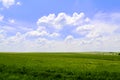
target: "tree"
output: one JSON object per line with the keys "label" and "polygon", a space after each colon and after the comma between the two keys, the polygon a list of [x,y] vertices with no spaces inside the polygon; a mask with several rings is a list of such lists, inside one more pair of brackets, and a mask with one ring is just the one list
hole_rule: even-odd
{"label": "tree", "polygon": [[120,55],[120,53],[117,54]]}

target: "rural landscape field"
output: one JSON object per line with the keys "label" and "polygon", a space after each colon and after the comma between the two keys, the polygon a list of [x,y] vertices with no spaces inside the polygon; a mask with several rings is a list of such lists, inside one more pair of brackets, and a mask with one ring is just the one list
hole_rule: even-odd
{"label": "rural landscape field", "polygon": [[120,0],[0,0],[0,80],[120,80]]}
{"label": "rural landscape field", "polygon": [[81,53],[43,53],[9,53],[5,52],[7,53],[0,53],[0,80],[120,80],[120,57],[118,53],[99,53],[95,52],[91,53],[87,52]]}

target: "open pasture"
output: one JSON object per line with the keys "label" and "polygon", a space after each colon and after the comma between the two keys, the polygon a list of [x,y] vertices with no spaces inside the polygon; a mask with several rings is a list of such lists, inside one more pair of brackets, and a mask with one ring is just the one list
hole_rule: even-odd
{"label": "open pasture", "polygon": [[0,53],[0,80],[120,80],[120,56],[116,54],[114,55],[104,55],[107,54],[111,54],[109,53],[84,53],[80,52],[82,53]]}

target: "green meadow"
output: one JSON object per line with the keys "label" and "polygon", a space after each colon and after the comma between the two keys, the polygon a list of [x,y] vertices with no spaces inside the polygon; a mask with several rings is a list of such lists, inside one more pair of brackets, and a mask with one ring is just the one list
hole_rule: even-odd
{"label": "green meadow", "polygon": [[120,55],[117,53],[91,53],[84,53],[80,52],[82,53],[0,53],[0,80],[120,80]]}

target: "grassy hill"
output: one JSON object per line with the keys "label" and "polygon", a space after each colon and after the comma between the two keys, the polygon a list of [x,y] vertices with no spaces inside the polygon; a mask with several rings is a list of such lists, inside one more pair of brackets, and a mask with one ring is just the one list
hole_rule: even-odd
{"label": "grassy hill", "polygon": [[[116,53],[55,53],[33,53],[0,53],[0,80],[120,80],[120,56]],[[107,54],[109,55],[106,55]]]}

